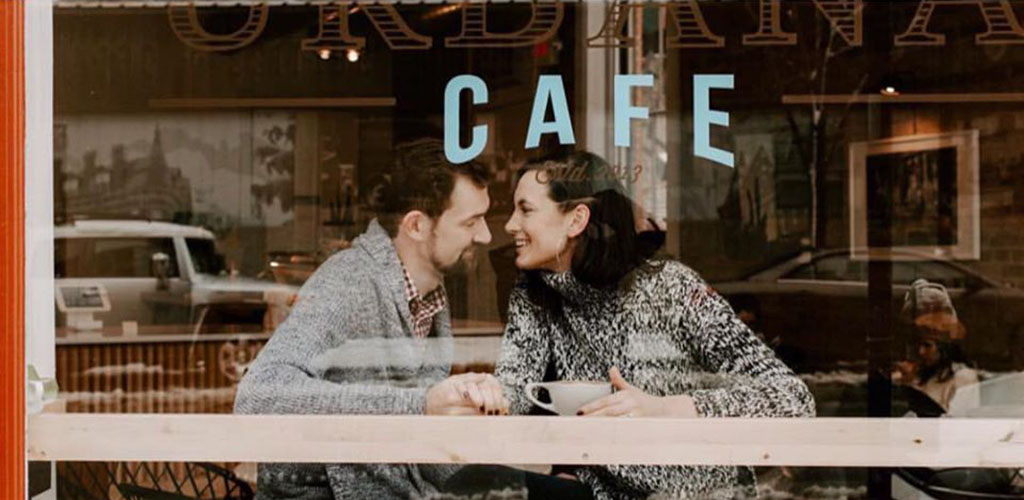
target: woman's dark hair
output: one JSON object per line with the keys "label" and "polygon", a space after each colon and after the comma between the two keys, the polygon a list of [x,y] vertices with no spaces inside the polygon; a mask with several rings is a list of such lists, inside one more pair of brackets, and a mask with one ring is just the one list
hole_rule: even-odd
{"label": "woman's dark hair", "polygon": [[961,347],[958,343],[945,341],[933,341],[935,343],[939,359],[937,363],[931,366],[922,365],[918,374],[918,383],[923,385],[933,378],[940,382],[944,382],[953,377],[954,373],[953,364],[966,362],[966,358]]}
{"label": "woman's dark hair", "polygon": [[[536,173],[538,182],[547,185],[549,197],[566,213],[582,203],[590,209],[589,223],[578,237],[570,268],[575,278],[581,282],[600,289],[606,289],[624,285],[624,279],[636,270],[649,270],[647,262],[664,243],[664,235],[660,229],[638,233],[635,214],[636,206],[627,194],[619,177],[630,172],[619,172],[600,157],[588,152],[570,152],[547,157],[527,164],[519,172],[519,179],[530,173]],[[526,272],[527,285],[533,299],[543,299],[538,295],[539,285],[543,284],[537,272]],[[544,302],[551,298],[548,294],[544,294]]]}

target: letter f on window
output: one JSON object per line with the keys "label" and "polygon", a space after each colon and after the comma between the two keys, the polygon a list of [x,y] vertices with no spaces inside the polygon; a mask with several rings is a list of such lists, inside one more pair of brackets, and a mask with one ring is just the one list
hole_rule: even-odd
{"label": "letter f on window", "polygon": [[630,120],[634,118],[639,119],[648,119],[648,108],[630,105],[630,95],[632,87],[644,86],[653,88],[654,82],[653,74],[630,74],[626,75],[614,75],[614,145],[620,147],[629,147],[631,143],[630,138]]}

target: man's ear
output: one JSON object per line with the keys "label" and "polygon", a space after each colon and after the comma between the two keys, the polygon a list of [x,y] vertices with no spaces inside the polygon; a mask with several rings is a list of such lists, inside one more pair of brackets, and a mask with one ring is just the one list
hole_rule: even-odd
{"label": "man's ear", "polygon": [[568,230],[568,237],[573,238],[582,233],[588,225],[591,214],[590,209],[586,204],[580,203],[573,208],[570,214],[570,224]]}
{"label": "man's ear", "polygon": [[413,241],[425,241],[430,235],[432,228],[433,220],[423,212],[418,210],[413,210],[404,215],[399,225],[399,231],[406,233]]}

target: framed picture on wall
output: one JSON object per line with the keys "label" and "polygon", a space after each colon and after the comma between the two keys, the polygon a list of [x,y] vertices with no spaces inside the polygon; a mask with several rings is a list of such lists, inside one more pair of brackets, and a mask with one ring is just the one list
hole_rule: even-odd
{"label": "framed picture on wall", "polygon": [[851,144],[849,154],[849,205],[851,253],[854,258],[931,260],[938,259],[975,260],[980,257],[979,158],[977,129],[957,132],[907,136]]}

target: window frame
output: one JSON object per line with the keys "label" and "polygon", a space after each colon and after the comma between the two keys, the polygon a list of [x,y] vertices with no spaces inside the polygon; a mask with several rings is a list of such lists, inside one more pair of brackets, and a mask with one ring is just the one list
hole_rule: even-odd
{"label": "window frame", "polygon": [[[7,448],[0,478],[0,497],[24,498],[24,460],[99,460],[115,457],[132,460],[289,458],[304,462],[327,458],[366,462],[394,461],[402,457],[441,463],[465,463],[505,454],[502,460],[551,458],[570,463],[697,463],[840,466],[855,465],[846,453],[860,450],[855,466],[1024,466],[1024,419],[933,420],[883,419],[640,419],[586,423],[585,428],[599,431],[580,436],[573,420],[554,417],[508,417],[472,419],[453,417],[279,416],[267,417],[224,415],[69,415],[46,413],[29,416],[26,427],[13,426],[2,436]],[[26,41],[25,45],[0,43],[0,54],[25,58],[23,68],[0,65],[6,77],[13,69],[16,86],[0,92],[0,99],[15,106],[2,106],[8,123],[25,123],[24,143],[16,133],[0,142],[0,173],[13,180],[11,193],[1,197],[6,214],[24,215],[25,225],[3,225],[0,235],[14,243],[0,248],[3,272],[0,291],[16,299],[2,302],[11,323],[0,330],[11,337],[0,353],[14,370],[1,378],[16,397],[3,399],[3,416],[6,421],[25,422],[24,369],[26,359],[45,377],[54,375],[53,262],[52,188],[53,6],[49,0],[0,2],[0,16],[16,18],[18,22],[0,23],[0,39]],[[305,447],[265,438],[283,430],[330,438]],[[529,453],[517,454],[518,432],[533,429],[549,440],[531,446]],[[642,446],[655,446],[650,427],[678,430],[672,436],[657,436],[663,455],[645,456]],[[361,445],[343,429],[363,428],[380,439],[373,446]],[[213,435],[199,426],[221,431],[214,452],[197,452],[195,445]],[[880,436],[890,441],[866,451],[861,440]],[[830,432],[839,432],[848,439],[844,444],[829,444]],[[261,456],[247,456],[253,442],[260,445]],[[131,443],[122,439],[127,428],[137,430]],[[438,448],[438,436],[451,439],[452,446]],[[473,438],[466,428],[488,435],[485,439]],[[387,440],[387,435],[403,436],[401,444]],[[103,439],[105,447],[93,447],[96,439]],[[629,445],[627,439],[637,439],[642,445]],[[445,430],[439,433],[422,431],[433,428]],[[962,445],[968,437],[975,446]],[[593,84],[604,89],[605,81]]]}

